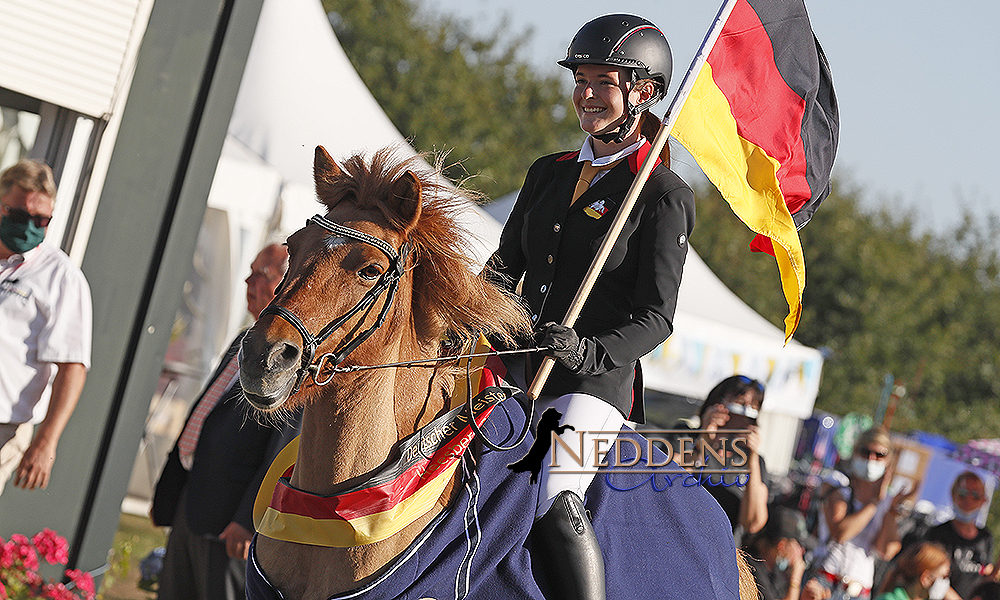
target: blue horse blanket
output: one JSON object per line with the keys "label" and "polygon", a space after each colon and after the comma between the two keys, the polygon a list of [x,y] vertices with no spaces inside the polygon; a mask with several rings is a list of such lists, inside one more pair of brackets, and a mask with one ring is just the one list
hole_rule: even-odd
{"label": "blue horse blanket", "polygon": [[[676,463],[653,469],[645,464],[665,463],[665,456],[654,447],[651,461],[643,437],[625,426],[619,436],[635,439],[643,456],[634,466],[603,469],[590,486],[585,500],[605,559],[607,600],[635,600],[639,598],[737,600],[739,596],[736,552],[729,520],[713,497],[699,485],[698,477],[679,477]],[[353,599],[362,600],[500,600],[544,598],[532,575],[529,535],[540,488],[529,483],[530,473],[515,473],[506,467],[526,454],[533,440],[529,434],[516,449],[505,452],[488,451],[476,442],[466,452],[459,470],[464,481],[460,494],[447,509],[438,515],[402,554],[388,564],[377,579],[364,587],[330,596],[329,600]],[[505,446],[515,439],[524,423],[526,411],[515,396],[496,406],[483,428],[490,440]],[[247,567],[247,595],[249,600],[276,600],[282,597],[257,563],[254,538]],[[621,455],[622,465],[634,463],[636,447],[624,442]]]}

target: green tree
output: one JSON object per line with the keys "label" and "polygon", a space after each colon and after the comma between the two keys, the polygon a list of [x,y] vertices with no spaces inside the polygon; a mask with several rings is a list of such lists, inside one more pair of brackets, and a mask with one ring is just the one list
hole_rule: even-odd
{"label": "green tree", "polygon": [[537,73],[516,55],[528,32],[504,44],[499,43],[502,24],[495,34],[480,38],[470,33],[470,24],[450,17],[422,12],[412,0],[323,0],[335,32],[356,70],[399,131],[421,152],[449,152],[446,175],[458,181],[472,175],[469,185],[494,198],[518,189],[531,162],[543,154],[577,146],[583,138],[566,92],[567,76],[561,73]]}

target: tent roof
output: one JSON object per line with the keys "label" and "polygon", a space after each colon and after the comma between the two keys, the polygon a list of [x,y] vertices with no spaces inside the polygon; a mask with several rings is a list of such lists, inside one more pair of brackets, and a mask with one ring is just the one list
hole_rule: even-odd
{"label": "tent roof", "polygon": [[[269,0],[264,3],[229,127],[229,134],[238,144],[227,143],[223,159],[253,161],[275,171],[282,179],[280,227],[286,234],[299,228],[307,218],[320,210],[313,192],[312,167],[315,146],[323,145],[337,161],[359,152],[370,154],[383,147],[395,146],[402,157],[411,157],[417,154],[388,118],[350,63],[317,0]],[[500,226],[470,202],[469,209],[461,218],[467,226],[476,258],[482,265],[492,250],[487,241],[498,237]]]}

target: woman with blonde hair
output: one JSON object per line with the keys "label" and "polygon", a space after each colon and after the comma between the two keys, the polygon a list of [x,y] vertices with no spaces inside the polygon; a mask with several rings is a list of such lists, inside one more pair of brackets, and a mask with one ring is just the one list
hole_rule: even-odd
{"label": "woman with blonde hair", "polygon": [[905,490],[893,496],[889,491],[894,473],[893,447],[887,431],[880,427],[863,431],[855,442],[846,475],[847,483],[833,481],[824,484],[822,494],[823,501],[819,532],[822,545],[817,553],[815,579],[830,589],[842,591],[847,598],[869,599],[874,579],[876,559],[890,560],[899,552],[901,545],[898,533],[897,520],[901,504],[912,496],[913,490]]}
{"label": "woman with blonde hair", "polygon": [[943,598],[949,586],[948,576],[950,569],[950,560],[944,547],[937,543],[924,541],[913,545],[901,553],[895,565],[887,575],[881,589],[883,593],[875,600],[923,600]]}

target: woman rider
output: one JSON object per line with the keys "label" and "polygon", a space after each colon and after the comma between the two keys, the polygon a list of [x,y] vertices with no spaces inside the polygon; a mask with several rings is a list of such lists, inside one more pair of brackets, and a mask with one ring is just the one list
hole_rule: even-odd
{"label": "woman rider", "polygon": [[[582,130],[589,134],[579,151],[544,156],[532,164],[487,270],[491,278],[512,291],[521,280],[521,294],[537,330],[538,342],[557,362],[538,399],[536,414],[554,406],[577,432],[617,431],[626,420],[643,421],[642,390],[638,359],[670,336],[680,281],[694,219],[694,198],[690,187],[668,168],[670,154],[665,147],[573,328],[559,325],[614,219],[659,127],[659,120],[647,111],[665,95],[672,68],[670,49],[660,29],[644,18],[623,13],[594,18],[578,31],[560,65],[573,71],[575,83],[572,99]],[[543,571],[565,579],[551,584],[567,598],[604,598],[603,560],[581,500],[595,474],[560,473],[543,461],[539,502],[533,533],[533,564],[550,563]],[[593,464],[594,443],[585,439],[584,468]],[[564,434],[571,449],[580,445],[575,432]],[[540,356],[527,368],[528,381],[540,365]],[[566,463],[565,470],[580,470],[579,465]]]}

